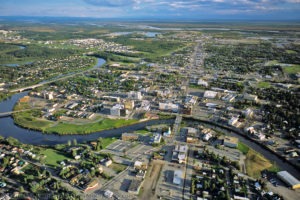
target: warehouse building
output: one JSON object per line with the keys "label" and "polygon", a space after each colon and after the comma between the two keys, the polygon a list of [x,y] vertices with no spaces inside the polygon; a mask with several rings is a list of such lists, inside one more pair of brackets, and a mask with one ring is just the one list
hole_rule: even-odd
{"label": "warehouse building", "polygon": [[291,186],[292,189],[300,189],[300,181],[293,176],[289,173],[286,171],[281,171],[277,173],[277,176],[284,182],[290,186]]}

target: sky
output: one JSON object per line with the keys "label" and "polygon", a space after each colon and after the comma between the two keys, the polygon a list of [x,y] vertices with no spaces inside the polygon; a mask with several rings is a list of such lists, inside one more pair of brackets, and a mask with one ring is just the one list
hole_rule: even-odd
{"label": "sky", "polygon": [[184,20],[219,19],[223,19],[271,20],[296,20],[300,21],[300,0],[0,0],[0,16],[39,16],[62,17],[89,17],[102,18],[155,19],[179,19]]}

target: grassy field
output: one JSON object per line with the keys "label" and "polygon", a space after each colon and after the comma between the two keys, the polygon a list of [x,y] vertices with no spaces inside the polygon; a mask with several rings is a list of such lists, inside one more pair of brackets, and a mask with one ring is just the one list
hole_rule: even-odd
{"label": "grassy field", "polygon": [[269,88],[271,86],[269,82],[266,82],[262,81],[258,83],[257,86],[259,88]]}
{"label": "grassy field", "polygon": [[127,165],[120,164],[116,163],[114,163],[109,166],[109,167],[113,169],[116,173],[119,173],[125,170],[127,166]]}
{"label": "grassy field", "polygon": [[60,122],[55,126],[46,129],[45,132],[48,133],[54,133],[62,135],[67,134],[87,134],[99,131],[116,128],[132,124],[137,122],[137,120],[114,119],[104,119],[100,121],[93,123],[88,123],[80,125],[73,124],[64,122]]}
{"label": "grassy field", "polygon": [[249,149],[248,153],[246,155],[246,162],[245,160],[247,174],[252,177],[257,178],[259,178],[261,175],[261,171],[265,169],[268,169],[273,168],[273,164],[268,160],[265,158],[260,154],[252,149]]}
{"label": "grassy field", "polygon": [[60,162],[67,159],[72,159],[63,153],[58,151],[57,151],[53,149],[47,148],[49,149],[42,149],[44,150],[40,151],[40,154],[42,154],[46,156],[45,160],[45,164],[52,167],[58,166]]}
{"label": "grassy field", "polygon": [[238,149],[245,155],[248,153],[249,149],[249,147],[243,143],[242,142],[238,142]]}
{"label": "grassy field", "polygon": [[151,133],[147,130],[143,129],[144,130],[138,130],[134,132],[134,133],[142,135],[145,135]]}
{"label": "grassy field", "polygon": [[[33,110],[30,110],[17,113],[13,115],[15,123],[25,128],[41,131],[45,133],[53,133],[62,135],[69,134],[87,134],[104,130],[116,128],[136,123],[138,122],[138,120],[130,119],[131,120],[119,119],[110,119],[106,118],[99,121],[81,124],[77,124],[65,122],[55,122],[44,119],[41,119],[41,110],[37,109]],[[30,109],[29,103],[19,103],[14,107],[14,111],[26,109]]]}
{"label": "grassy field", "polygon": [[111,138],[102,138],[102,145],[103,149],[104,149],[111,144],[117,140],[119,140],[117,138],[113,137]]}
{"label": "grassy field", "polygon": [[284,72],[289,74],[293,74],[300,73],[300,65],[293,65],[291,66],[283,67]]}
{"label": "grassy field", "polygon": [[[53,124],[54,123],[47,120],[44,120],[37,117],[40,115],[41,110],[39,109],[33,109],[31,110],[25,111],[14,114],[13,116],[15,123],[21,126],[29,129],[40,130],[44,132],[45,130]],[[30,109],[28,103],[19,103],[14,107],[14,111],[16,111],[26,109]]]}

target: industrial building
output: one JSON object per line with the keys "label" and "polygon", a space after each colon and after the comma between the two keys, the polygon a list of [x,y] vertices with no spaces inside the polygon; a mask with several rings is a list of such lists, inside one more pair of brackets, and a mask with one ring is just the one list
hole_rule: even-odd
{"label": "industrial building", "polygon": [[300,189],[300,181],[290,174],[289,172],[285,171],[281,171],[277,173],[277,175],[281,180],[287,184],[293,189]]}

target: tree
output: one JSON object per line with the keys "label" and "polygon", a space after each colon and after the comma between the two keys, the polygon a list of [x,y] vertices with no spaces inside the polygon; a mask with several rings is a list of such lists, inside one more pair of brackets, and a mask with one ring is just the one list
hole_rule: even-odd
{"label": "tree", "polygon": [[25,191],[23,186],[20,186],[19,188],[19,192],[22,193],[26,192]]}

